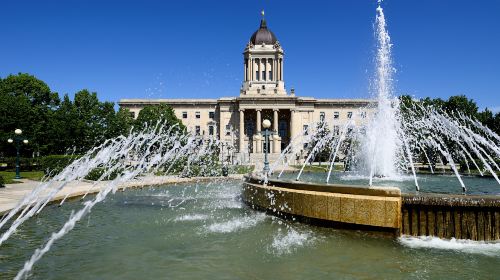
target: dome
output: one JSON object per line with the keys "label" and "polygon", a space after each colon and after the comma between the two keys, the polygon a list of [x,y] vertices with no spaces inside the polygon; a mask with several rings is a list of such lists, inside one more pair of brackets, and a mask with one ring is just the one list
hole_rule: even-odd
{"label": "dome", "polygon": [[277,41],[277,39],[273,32],[270,31],[267,27],[267,25],[265,19],[262,19],[260,24],[260,28],[255,32],[253,34],[250,39],[250,42],[254,45],[260,45],[264,43],[264,44],[269,45],[274,45]]}

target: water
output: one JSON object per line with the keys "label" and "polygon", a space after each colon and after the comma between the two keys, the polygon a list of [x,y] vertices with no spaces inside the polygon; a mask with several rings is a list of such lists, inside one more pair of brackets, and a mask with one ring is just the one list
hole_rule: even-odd
{"label": "water", "polygon": [[[430,175],[419,174],[418,178],[420,185],[420,193],[434,193],[461,194],[462,190],[458,184],[457,177],[452,174],[447,175],[429,174]],[[483,195],[500,195],[500,188],[495,179],[491,177],[471,176],[463,176],[462,179],[468,187],[468,194]],[[396,178],[373,178],[373,185],[377,186],[398,187],[404,193],[416,193],[413,174],[400,175]],[[369,178],[365,175],[361,175],[355,172],[349,172],[335,171],[330,180],[330,184],[335,184],[358,185],[363,187],[367,187]],[[327,172],[306,172],[301,176],[301,181],[321,183],[324,184]],[[283,173],[280,179],[285,180],[295,180],[297,173]],[[270,178],[276,178],[275,175]]]}
{"label": "water", "polygon": [[[271,276],[276,279],[377,279],[384,278],[399,279],[416,278],[431,279],[488,278],[499,273],[500,249],[498,244],[486,244],[478,242],[464,242],[406,238],[397,239],[359,232],[317,227],[284,220],[249,209],[240,199],[241,182],[237,181],[196,183],[151,188],[131,189],[108,196],[105,202],[95,206],[90,214],[81,221],[70,234],[61,239],[34,267],[29,275],[31,279],[265,279]],[[84,202],[80,200],[70,200],[61,207],[50,205],[39,215],[26,222],[22,228],[3,245],[0,254],[0,279],[12,279],[34,250],[67,220],[72,210],[80,209]]]}
{"label": "water", "polygon": [[[198,197],[197,188],[172,188],[183,195],[150,191],[132,191],[110,197],[119,185],[144,174],[164,174],[213,176],[218,174],[218,153],[221,143],[215,139],[204,141],[193,135],[181,133],[172,126],[160,123],[155,126],[110,140],[90,151],[47,182],[43,182],[0,222],[1,270],[6,276],[21,280],[30,273],[39,260],[43,261],[33,274],[33,278],[120,278],[124,276],[155,278],[172,276],[186,278],[213,276],[220,278],[263,278],[283,268],[282,274],[288,278],[316,276],[370,277],[374,274],[409,277],[427,277],[428,271],[435,271],[431,276],[448,276],[438,272],[443,266],[454,272],[449,264],[427,270],[412,267],[400,269],[414,262],[400,261],[408,251],[400,244],[437,244],[431,240],[402,239],[396,244],[394,240],[376,238],[362,234],[346,235],[341,232],[285,222],[250,210],[238,202],[236,187],[221,187],[224,191],[213,196],[208,190],[205,197]],[[386,28],[385,16],[379,2],[376,18],[377,55],[374,88],[378,106],[366,127],[355,126],[353,121],[346,123],[339,136],[321,129],[321,125],[312,125],[307,137],[297,137],[282,154],[282,158],[291,159],[308,143],[313,142],[304,158],[309,161],[324,148],[331,147],[330,162],[343,156],[362,178],[368,178],[368,185],[401,182],[407,182],[405,172],[413,171],[413,185],[437,192],[449,192],[455,184],[440,177],[416,177],[413,160],[424,153],[427,161],[449,163],[463,192],[476,193],[497,193],[484,182],[461,177],[455,164],[463,160],[468,167],[476,167],[481,174],[490,173],[500,185],[496,172],[500,167],[494,159],[500,157],[500,137],[473,119],[458,113],[448,114],[437,108],[430,108],[417,103],[407,107],[406,114],[393,94],[392,44]],[[83,204],[73,201],[58,209],[51,206],[44,210],[54,195],[74,181],[81,181],[96,167],[106,170],[99,180],[118,173],[97,195],[88,196]],[[436,256],[423,254],[423,259],[418,259],[418,252],[410,252],[417,255],[416,260],[425,264]],[[356,184],[358,178],[346,176],[339,179]],[[475,265],[463,275],[476,276]],[[78,233],[69,237],[65,235],[76,227]],[[369,265],[360,268],[359,260],[365,260]],[[401,183],[400,187],[406,191],[407,183]],[[377,257],[366,260],[370,253]],[[23,267],[21,259],[27,259]]]}
{"label": "water", "polygon": [[[481,175],[490,174],[500,186],[498,157],[500,159],[500,136],[474,119],[459,112],[448,113],[441,108],[429,106],[418,100],[401,100],[394,94],[394,69],[391,53],[393,45],[387,27],[386,19],[380,0],[376,9],[375,28],[376,49],[375,58],[375,71],[372,86],[372,94],[376,102],[372,107],[361,109],[372,111],[365,124],[356,124],[355,118],[361,114],[353,114],[354,118],[346,122],[340,133],[328,132],[327,123],[310,124],[311,129],[307,134],[293,140],[282,153],[281,159],[294,159],[299,154],[305,159],[296,179],[299,180],[306,165],[322,152],[329,152],[330,168],[324,182],[330,182],[333,163],[339,159],[349,165],[349,170],[355,170],[360,176],[368,178],[368,185],[377,184],[377,178],[382,178],[386,181],[402,181],[408,172],[413,175],[413,189],[420,190],[420,178],[416,172],[415,163],[447,164],[455,174],[456,180],[451,184],[460,186],[462,193],[472,193],[467,189],[474,186],[467,185],[471,180],[462,177],[458,167],[477,170]],[[311,144],[303,151],[301,150],[305,143]],[[276,163],[272,169],[277,169]],[[428,177],[422,177],[425,181]]]}

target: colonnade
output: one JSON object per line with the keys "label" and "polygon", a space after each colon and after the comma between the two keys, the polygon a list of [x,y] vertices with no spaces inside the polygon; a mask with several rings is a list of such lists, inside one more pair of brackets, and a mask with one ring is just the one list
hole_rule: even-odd
{"label": "colonnade", "polygon": [[[271,153],[281,153],[281,139],[278,134],[279,128],[279,109],[273,109],[273,117],[271,129],[274,133],[272,137],[272,148]],[[257,111],[256,112],[256,131],[254,137],[255,144],[254,149],[254,153],[263,153],[262,146],[262,141],[265,140],[261,137],[262,125],[262,108],[258,108],[253,110]],[[245,125],[244,118],[245,120],[245,109],[239,109],[239,151],[244,153],[245,149],[245,133],[244,129]],[[294,128],[295,124],[295,110],[291,108],[290,113],[290,123],[289,127],[290,131],[290,136],[291,138],[295,136],[296,132]]]}
{"label": "colonnade", "polygon": [[262,81],[264,82],[269,81],[283,81],[283,58],[254,58],[250,57],[245,59],[244,68],[244,81]]}

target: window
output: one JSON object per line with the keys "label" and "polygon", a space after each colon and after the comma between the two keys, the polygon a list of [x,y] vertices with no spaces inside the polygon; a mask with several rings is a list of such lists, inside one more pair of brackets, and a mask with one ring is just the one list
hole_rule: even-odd
{"label": "window", "polygon": [[308,135],[308,125],[303,125],[303,127],[304,135]]}
{"label": "window", "polygon": [[281,120],[279,123],[279,136],[283,138],[286,137],[287,133],[287,126],[288,126],[286,121],[285,120]]}
{"label": "window", "polygon": [[250,137],[254,135],[254,122],[252,121],[247,120],[246,122],[245,120],[245,136],[246,134],[249,138]]}
{"label": "window", "polygon": [[325,120],[325,112],[320,112],[320,122],[324,122]]}
{"label": "window", "polygon": [[354,113],[351,112],[347,112],[347,118],[351,119],[352,118],[352,114]]}
{"label": "window", "polygon": [[266,78],[266,71],[262,71],[262,78],[265,82]]}
{"label": "window", "polygon": [[214,119],[215,117],[215,112],[211,111],[210,113],[209,111],[209,117],[210,119]]}
{"label": "window", "polygon": [[183,119],[187,119],[188,118],[188,114],[185,110],[183,113],[182,111],[182,117]]}
{"label": "window", "polygon": [[260,74],[259,76],[260,72],[258,71],[256,71],[256,77],[255,75],[256,79],[256,80],[260,80]]}
{"label": "window", "polygon": [[338,125],[335,125],[333,128],[334,135],[339,135],[340,130]]}
{"label": "window", "polygon": [[196,135],[200,135],[201,128],[200,127],[200,126],[195,126],[195,131]]}
{"label": "window", "polygon": [[334,112],[334,119],[338,119],[339,117],[339,112]]}
{"label": "window", "polygon": [[195,111],[195,115],[196,119],[200,119],[201,118],[201,114],[198,110],[196,113]]}
{"label": "window", "polygon": [[209,128],[209,135],[213,136],[214,134],[214,127],[215,126],[211,125],[207,128]]}
{"label": "window", "polygon": [[361,112],[360,114],[361,118],[366,118],[367,115],[366,112]]}
{"label": "window", "polygon": [[269,80],[272,81],[273,79],[273,77],[272,73],[273,73],[270,69],[269,74]]}
{"label": "window", "polygon": [[225,135],[228,136],[232,135],[231,134],[231,125],[229,124],[227,125],[226,126],[226,131]]}

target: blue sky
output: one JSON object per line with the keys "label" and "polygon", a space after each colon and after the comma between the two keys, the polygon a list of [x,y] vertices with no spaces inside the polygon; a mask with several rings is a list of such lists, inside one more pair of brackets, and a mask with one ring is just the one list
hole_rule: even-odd
{"label": "blue sky", "polygon": [[[117,102],[120,98],[212,98],[238,95],[243,75],[242,52],[252,33],[258,28],[261,9],[265,9],[269,28],[276,34],[285,51],[284,75],[287,88],[295,88],[297,95],[321,98],[358,98],[369,97],[369,81],[373,71],[375,0],[337,1],[287,1],[273,0],[263,1],[233,0],[133,1],[61,0],[27,1],[3,1],[0,13],[0,25],[2,29],[2,42],[0,46],[0,76],[4,77],[11,73],[28,72],[47,82],[53,91],[72,94],[83,88],[98,92],[100,99]],[[451,95],[465,94],[474,99],[481,107],[500,108],[500,1],[428,0],[415,1],[385,0],[383,5],[394,46],[393,52],[397,76],[396,91],[420,97],[430,96],[446,98]]]}

